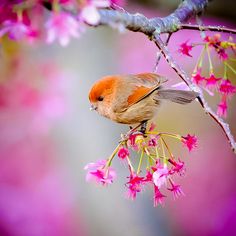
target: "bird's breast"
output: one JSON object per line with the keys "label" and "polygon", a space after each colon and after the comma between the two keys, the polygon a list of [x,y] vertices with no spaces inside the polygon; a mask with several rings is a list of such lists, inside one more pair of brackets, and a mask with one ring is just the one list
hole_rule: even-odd
{"label": "bird's breast", "polygon": [[153,95],[151,95],[132,105],[123,111],[121,112],[113,112],[112,120],[113,120],[119,123],[128,124],[132,124],[141,123],[142,121],[149,120],[153,118],[157,115],[158,107],[160,104],[160,102],[153,99]]}

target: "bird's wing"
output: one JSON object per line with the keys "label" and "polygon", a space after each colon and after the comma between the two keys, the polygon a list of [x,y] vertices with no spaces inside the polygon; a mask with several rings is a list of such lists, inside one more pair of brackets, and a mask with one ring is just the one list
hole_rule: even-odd
{"label": "bird's wing", "polygon": [[130,77],[132,77],[135,84],[140,86],[144,86],[150,88],[154,87],[155,86],[159,86],[163,83],[167,81],[167,79],[157,74],[153,73],[140,73],[142,74],[130,75]]}
{"label": "bird's wing", "polygon": [[[140,101],[141,100],[153,91],[154,88],[150,88],[142,86],[136,86],[135,90],[133,91],[132,95],[129,96],[127,102],[128,102],[128,106],[130,106]],[[155,88],[156,90],[156,87]]]}
{"label": "bird's wing", "polygon": [[[137,103],[146,97],[158,88],[165,82],[167,81],[166,79],[154,73],[141,73],[143,74],[127,75],[128,79],[129,82],[126,81],[123,86],[127,86],[127,95],[128,94],[132,94],[128,96],[120,95],[119,91],[117,91],[117,99],[115,100],[120,101],[113,105],[113,111],[121,113],[128,109],[131,106],[136,103]],[[133,86],[128,86],[127,85],[127,84],[128,83]],[[133,89],[131,90],[128,89],[129,87]]]}
{"label": "bird's wing", "polygon": [[133,80],[136,86],[132,93],[133,94],[128,97],[128,107],[129,107],[134,104],[137,103],[146,97],[161,86],[161,84],[162,84],[168,80],[154,73],[146,73],[144,74],[140,74],[134,75],[134,80]]}

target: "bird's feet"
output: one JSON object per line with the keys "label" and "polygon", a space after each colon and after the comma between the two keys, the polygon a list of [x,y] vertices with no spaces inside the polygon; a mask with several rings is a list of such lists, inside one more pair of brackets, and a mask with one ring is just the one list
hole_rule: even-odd
{"label": "bird's feet", "polygon": [[146,133],[147,123],[147,121],[143,121],[141,124],[140,132],[142,133],[144,137],[147,137],[145,133]]}
{"label": "bird's feet", "polygon": [[[130,130],[125,134],[121,134],[121,140],[119,141],[120,143],[125,142],[128,140],[131,134],[139,134],[144,136],[142,137],[147,137],[145,133],[146,133],[147,121],[145,121],[141,123],[138,126],[134,127],[134,128],[130,126]],[[140,130],[136,130],[139,128],[140,126]]]}

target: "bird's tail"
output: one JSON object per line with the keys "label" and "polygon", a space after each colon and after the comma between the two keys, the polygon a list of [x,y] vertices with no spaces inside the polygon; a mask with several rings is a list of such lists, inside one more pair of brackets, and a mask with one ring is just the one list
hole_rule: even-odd
{"label": "bird's tail", "polygon": [[160,89],[159,91],[158,89],[157,98],[158,100],[161,99],[169,100],[176,103],[182,104],[186,104],[191,102],[196,99],[199,95],[198,93],[192,91],[178,90],[164,89]]}

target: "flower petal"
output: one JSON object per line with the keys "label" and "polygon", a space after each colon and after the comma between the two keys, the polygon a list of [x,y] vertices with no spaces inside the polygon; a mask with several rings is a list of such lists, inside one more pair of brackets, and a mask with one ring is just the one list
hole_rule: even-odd
{"label": "flower petal", "polygon": [[92,5],[89,5],[84,8],[83,9],[81,13],[81,16],[84,21],[89,24],[93,25],[97,25],[99,23],[100,17],[100,16],[96,8]]}

